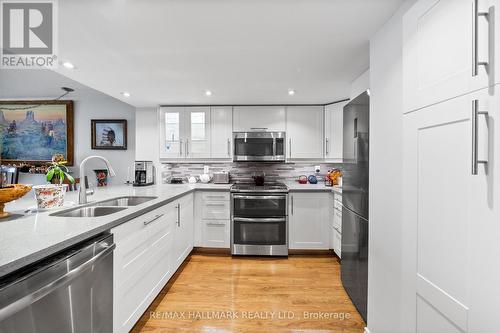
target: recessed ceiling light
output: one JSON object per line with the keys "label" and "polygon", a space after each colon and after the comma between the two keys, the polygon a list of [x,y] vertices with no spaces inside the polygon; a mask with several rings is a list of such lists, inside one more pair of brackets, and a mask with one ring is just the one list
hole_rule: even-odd
{"label": "recessed ceiling light", "polygon": [[121,94],[125,97],[130,97],[130,93],[126,92],[122,92]]}
{"label": "recessed ceiling light", "polygon": [[205,93],[206,96],[211,96],[212,94],[213,93],[209,90],[206,90]]}
{"label": "recessed ceiling light", "polygon": [[296,91],[295,93],[295,90],[291,89],[289,89],[288,92],[289,95],[291,96],[295,95]]}
{"label": "recessed ceiling light", "polygon": [[70,69],[74,69],[75,66],[71,63],[69,62],[63,62],[62,64],[65,68]]}

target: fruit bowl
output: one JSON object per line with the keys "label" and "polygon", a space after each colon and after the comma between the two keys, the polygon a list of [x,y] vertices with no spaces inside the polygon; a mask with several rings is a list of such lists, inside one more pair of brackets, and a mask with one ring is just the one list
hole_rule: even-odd
{"label": "fruit bowl", "polygon": [[0,188],[0,218],[8,217],[11,213],[4,212],[5,204],[11,201],[16,200],[20,198],[30,191],[32,187],[28,185],[15,184],[8,187]]}

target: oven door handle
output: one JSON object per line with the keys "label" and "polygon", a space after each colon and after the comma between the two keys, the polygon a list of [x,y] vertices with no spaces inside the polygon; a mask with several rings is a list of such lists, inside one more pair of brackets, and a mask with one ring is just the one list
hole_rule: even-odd
{"label": "oven door handle", "polygon": [[262,200],[275,199],[286,199],[286,195],[234,195],[233,198],[236,199]]}
{"label": "oven door handle", "polygon": [[249,218],[233,217],[233,221],[236,222],[248,222],[267,223],[286,222],[286,218]]}

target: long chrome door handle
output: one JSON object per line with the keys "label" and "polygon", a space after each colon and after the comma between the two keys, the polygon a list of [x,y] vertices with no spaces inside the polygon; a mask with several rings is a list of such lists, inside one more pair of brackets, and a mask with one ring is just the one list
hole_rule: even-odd
{"label": "long chrome door handle", "polygon": [[488,111],[479,111],[479,100],[472,100],[472,118],[471,116],[472,131],[472,175],[478,175],[478,164],[487,164],[488,162],[483,160],[479,160],[478,155],[478,115],[483,115],[488,116]]}
{"label": "long chrome door handle", "polygon": [[182,147],[183,143],[182,140],[179,140],[179,156],[182,156]]}
{"label": "long chrome door handle", "polygon": [[227,155],[229,156],[231,155],[230,150],[230,144],[231,146],[230,141],[230,139],[227,139]]}
{"label": "long chrome door handle", "polygon": [[291,203],[291,215],[295,214],[294,213],[294,209],[293,211],[294,205],[293,196],[290,197]]}
{"label": "long chrome door handle", "polygon": [[473,23],[472,21],[473,29],[473,41],[472,64],[473,62],[472,75],[473,77],[477,76],[479,71],[479,66],[487,66],[489,62],[479,62],[478,57],[478,17],[484,17],[489,20],[489,12],[479,12],[478,5],[479,0],[473,0]]}
{"label": "long chrome door handle", "polygon": [[325,140],[326,156],[327,155],[329,154],[328,145],[329,147],[329,139],[327,138]]}
{"label": "long chrome door handle", "polygon": [[186,150],[186,157],[189,156],[189,139],[186,139],[186,148],[185,146]]}
{"label": "long chrome door handle", "polygon": [[292,140],[293,139],[289,138],[289,156],[291,159],[292,151]]}
{"label": "long chrome door handle", "polygon": [[163,216],[165,215],[163,214],[158,214],[160,215],[156,215],[153,219],[146,221],[145,220],[143,224],[146,225],[147,225],[157,220]]}

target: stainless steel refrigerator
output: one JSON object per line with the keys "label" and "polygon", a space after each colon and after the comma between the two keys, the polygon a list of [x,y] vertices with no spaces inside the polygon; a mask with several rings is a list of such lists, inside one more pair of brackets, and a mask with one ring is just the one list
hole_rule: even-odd
{"label": "stainless steel refrigerator", "polygon": [[344,107],[343,124],[343,164],[344,170],[342,190],[342,201],[343,205],[342,212],[341,276],[343,285],[351,299],[365,321],[367,317],[368,255],[368,227],[369,219],[368,215],[369,173],[369,94],[365,92],[352,100]]}

